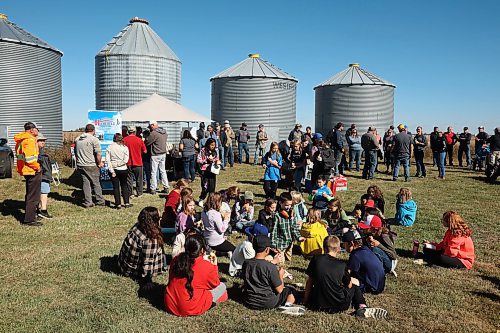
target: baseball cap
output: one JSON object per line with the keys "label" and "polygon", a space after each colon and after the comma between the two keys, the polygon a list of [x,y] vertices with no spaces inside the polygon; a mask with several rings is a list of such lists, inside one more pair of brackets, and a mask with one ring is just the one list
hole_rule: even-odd
{"label": "baseball cap", "polygon": [[375,201],[371,199],[370,199],[366,201],[365,206],[365,207],[374,208],[375,208]]}
{"label": "baseball cap", "polygon": [[262,224],[258,223],[255,223],[254,226],[245,228],[245,230],[244,231],[247,236],[256,236],[263,235],[267,236],[269,232],[268,228]]}
{"label": "baseball cap", "polygon": [[315,140],[323,139],[321,138],[323,137],[321,133],[318,132],[314,134],[313,137]]}
{"label": "baseball cap", "polygon": [[407,127],[403,124],[399,124],[397,128],[399,129],[397,130],[403,130]]}
{"label": "baseball cap", "polygon": [[348,242],[361,239],[362,238],[360,234],[357,230],[350,230],[343,234],[342,238],[342,242]]}
{"label": "baseball cap", "polygon": [[149,125],[158,124],[156,120],[150,120],[149,123]]}
{"label": "baseball cap", "polygon": [[259,123],[258,128],[262,128],[265,126],[262,124],[260,124]]}
{"label": "baseball cap", "polygon": [[39,132],[37,137],[37,141],[43,141],[48,139],[40,132]]}
{"label": "baseball cap", "polygon": [[229,124],[229,122],[230,121],[226,120],[225,119],[224,124]]}
{"label": "baseball cap", "polygon": [[244,121],[242,124],[242,127],[246,127],[247,125]]}
{"label": "baseball cap", "polygon": [[271,239],[266,235],[256,235],[253,240],[252,244],[254,248],[254,250],[258,253],[262,252],[267,248],[272,246]]}
{"label": "baseball cap", "polygon": [[136,132],[136,127],[134,126],[129,126],[128,128],[128,132],[131,133]]}
{"label": "baseball cap", "polygon": [[484,129],[484,126],[479,126],[478,129]]}
{"label": "baseball cap", "polygon": [[215,122],[215,127],[220,126],[220,123],[219,122]]}
{"label": "baseball cap", "polygon": [[295,127],[301,127],[303,126],[299,123],[297,123],[296,122]]}
{"label": "baseball cap", "polygon": [[382,227],[382,223],[381,218],[375,215],[368,215],[366,219],[367,220],[361,221],[358,225],[358,227],[362,229],[368,229],[372,227],[375,228],[380,228]]}
{"label": "baseball cap", "polygon": [[243,197],[246,200],[254,200],[254,194],[250,191],[245,191]]}
{"label": "baseball cap", "polygon": [[27,131],[34,128],[38,128],[37,124],[33,122],[28,122],[24,124],[24,128],[26,132]]}

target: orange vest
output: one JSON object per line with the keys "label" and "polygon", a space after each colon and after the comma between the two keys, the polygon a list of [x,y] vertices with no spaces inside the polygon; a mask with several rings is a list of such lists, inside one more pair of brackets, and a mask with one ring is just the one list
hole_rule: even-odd
{"label": "orange vest", "polygon": [[38,162],[38,158],[39,150],[36,137],[31,134],[27,132],[23,132],[14,136],[16,144],[17,166],[17,172],[22,176],[33,175],[40,170],[40,166]]}

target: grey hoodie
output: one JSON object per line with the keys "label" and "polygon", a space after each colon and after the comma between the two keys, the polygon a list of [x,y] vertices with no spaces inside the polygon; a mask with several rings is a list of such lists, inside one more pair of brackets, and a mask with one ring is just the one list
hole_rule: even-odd
{"label": "grey hoodie", "polygon": [[152,156],[156,156],[166,154],[166,150],[167,136],[166,130],[162,128],[156,128],[155,130],[151,131],[150,135],[145,139],[145,145],[149,147],[150,145],[151,149]]}

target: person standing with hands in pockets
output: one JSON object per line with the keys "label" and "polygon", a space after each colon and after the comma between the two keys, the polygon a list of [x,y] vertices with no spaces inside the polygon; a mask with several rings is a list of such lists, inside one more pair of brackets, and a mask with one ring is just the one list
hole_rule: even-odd
{"label": "person standing with hands in pockets", "polygon": [[427,139],[425,135],[423,135],[422,127],[418,126],[416,130],[418,132],[413,139],[414,147],[414,155],[417,169],[415,177],[422,178],[426,178],[426,170],[424,162],[424,152],[427,145]]}

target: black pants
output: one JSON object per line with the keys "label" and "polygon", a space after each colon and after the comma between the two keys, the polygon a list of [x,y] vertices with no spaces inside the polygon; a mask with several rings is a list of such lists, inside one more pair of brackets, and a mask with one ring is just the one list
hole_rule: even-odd
{"label": "black pants", "polygon": [[[352,303],[353,309],[358,309],[360,304],[366,304],[366,301],[364,297],[362,292],[358,286],[352,284],[352,288],[346,288],[347,292],[344,302],[335,304],[331,304],[331,307],[325,308],[318,308],[318,310],[325,312],[332,313],[336,313],[343,312],[349,309]],[[314,308],[314,304],[312,307]]]}
{"label": "black pants", "polygon": [[144,174],[143,166],[129,166],[128,182],[129,196],[133,194],[133,188],[134,180],[135,178],[137,196],[139,196],[143,194],[143,190]]}
{"label": "black pants", "polygon": [[448,268],[453,268],[462,269],[467,267],[456,257],[451,257],[443,255],[441,251],[438,251],[430,249],[424,248],[423,253],[424,251],[424,260],[432,264]]}
{"label": "black pants", "polygon": [[270,199],[275,199],[278,186],[278,181],[266,180],[264,182],[264,191],[267,199],[272,198]]}
{"label": "black pants", "polygon": [[[448,157],[450,167],[451,166],[453,166],[453,149],[454,145],[450,145],[446,144],[446,153]],[[445,166],[446,164],[446,158],[445,160]]]}
{"label": "black pants", "polygon": [[231,243],[229,241],[225,240],[224,242],[216,246],[211,246],[211,249],[216,251],[219,252],[225,253],[229,252],[233,252],[235,250],[235,246]]}
{"label": "black pants", "polygon": [[116,175],[115,177],[111,177],[111,179],[113,186],[114,197],[116,206],[121,205],[120,188],[122,197],[123,195],[124,204],[129,204],[129,197],[130,197],[128,181],[128,177],[129,173],[127,168],[126,170],[114,170]]}
{"label": "black pants", "polygon": [[41,188],[42,174],[43,173],[39,172],[34,175],[30,175],[24,176],[26,183],[25,206],[25,210],[24,223],[30,223],[36,221],[37,210],[40,200],[41,192]]}
{"label": "black pants", "polygon": [[210,171],[210,167],[206,167],[208,168],[204,171],[202,171],[201,180],[201,189],[200,200],[204,200],[207,196],[210,193],[214,193],[216,189],[216,175],[211,172]]}
{"label": "black pants", "polygon": [[426,176],[426,170],[424,162],[424,151],[419,150],[415,150],[414,153],[415,160],[416,166],[417,171],[416,172],[417,176]]}

